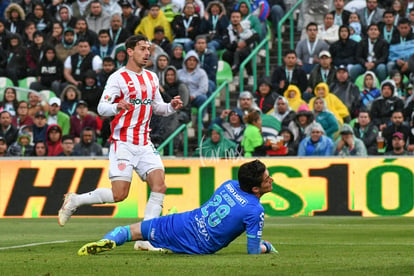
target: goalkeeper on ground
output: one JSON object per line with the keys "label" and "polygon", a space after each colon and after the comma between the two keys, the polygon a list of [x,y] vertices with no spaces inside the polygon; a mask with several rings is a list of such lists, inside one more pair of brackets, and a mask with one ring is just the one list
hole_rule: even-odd
{"label": "goalkeeper on ground", "polygon": [[230,180],[223,183],[215,192],[208,202],[194,210],[183,213],[174,214],[139,222],[131,225],[117,227],[105,235],[102,240],[86,244],[78,250],[78,255],[88,255],[110,250],[129,241],[142,240],[147,240],[156,248],[166,248],[176,253],[195,254],[212,254],[225,247],[245,231],[247,236],[247,252],[251,254],[270,253],[277,252],[271,243],[261,239],[264,222],[264,209],[260,202],[260,197],[264,194],[271,191],[273,180],[264,164],[258,160],[242,164],[238,173],[238,181]]}

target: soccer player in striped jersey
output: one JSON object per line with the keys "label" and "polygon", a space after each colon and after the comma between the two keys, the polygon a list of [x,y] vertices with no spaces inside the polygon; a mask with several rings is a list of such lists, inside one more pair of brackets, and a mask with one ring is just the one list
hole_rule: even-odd
{"label": "soccer player in striped jersey", "polygon": [[[164,167],[159,154],[150,141],[150,121],[152,113],[165,116],[172,114],[182,106],[182,102],[179,96],[174,97],[168,104],[163,101],[159,91],[159,81],[155,73],[144,69],[150,57],[150,43],[144,35],[135,35],[128,38],[125,44],[129,58],[126,66],[119,69],[109,77],[98,106],[98,113],[103,116],[114,116],[111,125],[111,129],[109,161],[109,177],[113,188],[98,188],[93,191],[82,194],[69,193],[65,195],[64,202],[59,212],[58,221],[62,227],[66,223],[79,206],[95,204],[120,202],[124,200],[128,195],[134,169],[142,180],[147,182],[151,190],[150,196],[144,214],[144,220],[160,216],[166,190]],[[142,249],[154,249],[142,247],[150,243],[141,244]]]}
{"label": "soccer player in striped jersey", "polygon": [[272,191],[273,180],[264,164],[259,159],[242,164],[238,172],[238,181],[230,180],[223,183],[215,192],[208,202],[198,208],[188,212],[169,215],[140,222],[130,225],[117,227],[105,235],[102,240],[86,244],[79,249],[78,255],[88,255],[110,250],[129,241],[138,240],[148,240],[154,247],[167,249],[176,253],[195,254],[212,254],[225,247],[244,232],[246,232],[247,240],[247,250],[248,254],[272,253],[278,253],[271,243],[262,239],[262,232],[264,224],[264,209],[259,200],[263,194]]}

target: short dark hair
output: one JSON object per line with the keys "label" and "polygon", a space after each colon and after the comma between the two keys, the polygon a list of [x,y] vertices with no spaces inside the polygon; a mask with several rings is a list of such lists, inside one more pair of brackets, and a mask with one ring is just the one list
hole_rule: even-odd
{"label": "short dark hair", "polygon": [[377,27],[378,31],[379,29],[379,28],[378,24],[374,23],[372,23],[367,27],[367,31],[371,29],[373,26]]}
{"label": "short dark hair", "polygon": [[306,29],[306,30],[310,29],[308,28],[312,26],[318,27],[318,26],[315,22],[311,22],[307,24]]}
{"label": "short dark hair", "polygon": [[115,66],[115,61],[112,57],[108,56],[107,56],[103,58],[103,63],[106,62],[110,62],[114,64]]}
{"label": "short dark hair", "polygon": [[106,35],[110,36],[110,33],[108,29],[101,29],[100,31],[99,29],[98,36],[100,36],[102,34],[108,34]]}
{"label": "short dark hair", "polygon": [[383,14],[383,18],[384,18],[386,14],[393,14],[391,15],[395,16],[395,12],[392,10],[385,10]]}
{"label": "short dark hair", "polygon": [[266,170],[266,166],[260,161],[256,159],[256,160],[246,163],[242,164],[238,172],[238,178],[240,186],[240,189],[248,193],[253,193],[253,190],[252,192],[253,187],[261,187],[261,183],[263,182],[263,177],[264,173]]}
{"label": "short dark hair", "polygon": [[78,40],[77,44],[86,42],[86,44],[87,42],[90,47],[91,45],[89,41],[86,37],[83,37]]}
{"label": "short dark hair", "polygon": [[71,135],[70,134],[62,136],[61,142],[63,143],[63,142],[67,140],[72,140],[70,141],[74,142],[74,137]]}
{"label": "short dark hair", "polygon": [[402,18],[400,18],[397,25],[400,26],[398,25],[406,24],[410,25],[411,24],[409,19],[404,17]]}
{"label": "short dark hair", "polygon": [[286,50],[285,57],[289,54],[295,54],[293,55],[297,56],[297,54],[295,50],[291,49],[287,51]]}
{"label": "short dark hair", "polygon": [[128,38],[125,43],[125,47],[126,49],[131,48],[129,49],[134,49],[138,42],[144,40],[142,41],[147,41],[149,42],[148,38],[144,35],[140,34],[136,35],[133,35]]}

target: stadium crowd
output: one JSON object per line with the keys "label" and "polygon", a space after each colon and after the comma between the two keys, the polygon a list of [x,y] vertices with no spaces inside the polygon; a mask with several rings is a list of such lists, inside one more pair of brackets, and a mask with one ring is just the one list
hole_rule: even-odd
{"label": "stadium crowd", "polygon": [[[287,10],[286,0],[229,0],[223,1],[179,0],[141,1],[119,0],[57,0],[51,1],[15,0],[0,0],[0,78],[7,78],[12,84],[4,89],[4,95],[0,103],[0,156],[102,156],[108,146],[111,119],[97,115],[97,106],[108,77],[119,68],[125,65],[128,58],[124,43],[131,34],[144,34],[152,41],[151,56],[146,68],[156,73],[160,81],[160,92],[166,103],[179,94],[184,104],[183,109],[166,119],[153,116],[150,127],[153,143],[159,146],[180,124],[191,122],[191,108],[201,106],[216,89],[216,78],[219,59],[226,61],[236,75],[241,63],[269,31],[276,35],[277,24]],[[208,135],[194,151],[194,156],[227,158],[237,156],[322,156],[411,155],[414,151],[414,97],[412,84],[414,68],[414,0],[365,0],[361,8],[351,11],[345,9],[346,0],[314,1],[304,0],[302,7],[308,5],[302,39],[296,43],[294,50],[285,51],[283,65],[274,68],[271,75],[257,79],[257,91],[243,91],[238,98],[237,107],[224,110],[208,125]],[[19,83],[29,77],[35,77],[36,81],[30,83],[26,100],[18,100]],[[52,96],[46,99],[39,92],[49,90]],[[251,66],[246,70],[251,75]]]}

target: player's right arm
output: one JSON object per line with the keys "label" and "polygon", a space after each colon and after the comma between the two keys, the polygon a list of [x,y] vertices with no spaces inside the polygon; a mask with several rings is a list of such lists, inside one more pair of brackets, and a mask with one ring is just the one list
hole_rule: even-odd
{"label": "player's right arm", "polygon": [[118,79],[116,78],[116,74],[112,74],[109,78],[106,85],[97,108],[99,115],[103,116],[107,116],[107,117],[116,115],[123,109],[128,110],[130,107],[130,103],[126,102],[123,98],[123,94]]}

